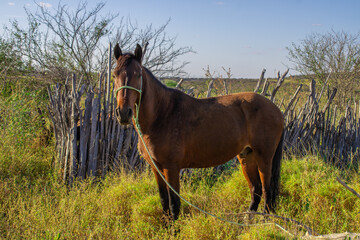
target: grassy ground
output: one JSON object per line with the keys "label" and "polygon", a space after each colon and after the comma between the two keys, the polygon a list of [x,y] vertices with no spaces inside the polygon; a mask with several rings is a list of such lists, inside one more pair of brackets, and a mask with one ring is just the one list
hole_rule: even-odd
{"label": "grassy ground", "polygon": [[[41,90],[29,92],[21,88],[9,93],[1,93],[0,101],[0,239],[268,239],[275,238],[286,239],[299,237],[305,233],[294,224],[287,224],[279,220],[275,220],[295,236],[290,235],[273,224],[263,226],[264,219],[257,215],[250,223],[261,225],[246,227],[238,227],[205,215],[197,210],[182,202],[180,219],[171,225],[163,216],[155,180],[151,172],[109,174],[105,179],[79,182],[70,188],[61,184],[53,170],[52,165],[54,150],[53,138],[47,136],[48,119],[44,119],[38,111],[39,107],[44,108],[44,94]],[[281,189],[277,214],[282,216],[295,219],[312,228],[320,234],[349,231],[360,232],[360,200],[336,181],[337,175],[350,186],[360,193],[360,180],[359,173],[350,170],[342,172],[326,164],[316,156],[309,156],[300,159],[292,157],[283,161]],[[181,192],[184,197],[194,204],[223,218],[241,223],[248,223],[240,213],[246,211],[251,199],[247,184],[241,172],[235,168],[217,176],[211,170],[199,171],[188,178],[183,178]],[[265,222],[273,223],[271,219]]]}
{"label": "grassy ground", "polygon": [[[287,238],[292,237],[274,225],[263,225],[241,228],[207,216],[184,203],[182,205],[180,219],[170,226],[166,225],[161,209],[156,183],[151,172],[129,173],[113,174],[100,181],[89,181],[78,183],[69,188],[59,183],[51,174],[34,177],[13,175],[2,179],[0,186],[0,238],[19,239],[86,239],[90,238],[101,239],[228,239]],[[324,234],[347,231],[360,233],[360,200],[336,182],[335,177],[343,174],[314,157],[309,158],[285,160],[283,164],[281,194],[279,201],[278,215],[295,219],[309,226],[319,233]],[[244,223],[243,216],[235,213],[246,211],[250,198],[246,182],[240,170],[211,180],[209,170],[202,173],[198,180],[182,182],[182,195],[195,205],[229,220]],[[350,186],[359,191],[360,187],[358,174],[348,172],[345,179]],[[292,224],[288,224],[275,220],[298,237],[305,233]],[[252,223],[262,223],[263,217],[255,217]]]}

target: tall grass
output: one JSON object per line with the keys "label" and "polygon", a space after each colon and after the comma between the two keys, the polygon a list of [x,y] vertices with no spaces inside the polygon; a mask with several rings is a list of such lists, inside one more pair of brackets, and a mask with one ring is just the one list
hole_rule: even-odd
{"label": "tall grass", "polygon": [[44,175],[48,174],[51,169],[51,160],[53,146],[50,129],[50,122],[46,115],[46,91],[42,89],[33,89],[29,90],[27,86],[24,86],[19,83],[12,84],[0,94],[0,179],[10,177],[33,177],[38,178],[39,174]]}
{"label": "tall grass", "polygon": [[[273,225],[267,226],[257,226],[240,228],[207,216],[184,203],[182,205],[180,219],[169,226],[162,213],[156,183],[151,172],[135,173],[124,173],[110,174],[105,179],[98,181],[91,180],[80,182],[69,188],[61,184],[51,175],[30,180],[26,177],[12,177],[3,179],[0,185],[0,238],[19,239],[49,238],[54,239],[84,239],[88,238],[103,239],[219,239],[289,238],[288,234]],[[283,165],[281,191],[277,215],[297,219],[322,234],[347,231],[360,233],[360,200],[335,181],[335,177],[341,175],[339,171],[310,156],[310,158],[285,160]],[[221,175],[209,185],[209,172],[204,171],[195,185],[188,181],[182,181],[182,196],[202,208],[229,220],[243,222],[243,216],[236,214],[247,210],[250,199],[247,184],[240,170],[234,169],[233,174]],[[347,173],[348,183],[353,189],[360,189],[359,175]],[[290,224],[287,229],[294,234],[305,234]],[[262,217],[255,217],[254,222],[261,222]]]}

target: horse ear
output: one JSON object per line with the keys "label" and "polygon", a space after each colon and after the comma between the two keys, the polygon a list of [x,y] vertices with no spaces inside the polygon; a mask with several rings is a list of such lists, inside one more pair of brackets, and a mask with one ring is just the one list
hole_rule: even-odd
{"label": "horse ear", "polygon": [[119,57],[122,56],[122,52],[120,48],[118,43],[117,43],[114,48],[114,55],[116,59],[117,61]]}
{"label": "horse ear", "polygon": [[139,61],[141,64],[142,56],[142,49],[140,45],[138,43],[135,50],[135,56]]}

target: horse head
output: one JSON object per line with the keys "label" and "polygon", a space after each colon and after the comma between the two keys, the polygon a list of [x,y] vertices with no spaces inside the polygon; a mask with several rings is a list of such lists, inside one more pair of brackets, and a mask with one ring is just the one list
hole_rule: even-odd
{"label": "horse head", "polygon": [[115,112],[116,118],[120,123],[125,125],[129,124],[133,116],[137,114],[135,109],[141,106],[139,106],[141,98],[142,86],[142,66],[141,62],[142,58],[142,49],[138,43],[137,45],[134,54],[129,53],[123,54],[118,44],[115,45],[114,51],[114,55],[117,61],[117,65],[114,71],[115,80],[115,94],[117,105]]}

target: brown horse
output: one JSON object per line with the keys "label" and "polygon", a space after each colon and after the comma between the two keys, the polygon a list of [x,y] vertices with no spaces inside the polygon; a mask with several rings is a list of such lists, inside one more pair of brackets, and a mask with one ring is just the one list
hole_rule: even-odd
{"label": "brown horse", "polygon": [[[181,168],[203,168],[215,166],[222,164],[237,156],[250,189],[252,201],[248,210],[257,211],[262,194],[264,195],[266,212],[275,210],[279,186],[280,164],[282,152],[283,116],[280,110],[268,99],[257,94],[249,92],[202,99],[193,98],[180,91],[166,87],[146,68],[142,66],[142,49],[138,44],[134,54],[129,53],[123,54],[118,44],[114,47],[114,54],[117,61],[117,65],[114,71],[117,103],[116,116],[120,124],[129,124],[133,116],[137,117],[146,144],[149,149],[154,161],[166,179],[175,190],[180,192],[179,173]],[[163,210],[167,213],[171,213],[172,219],[177,219],[180,209],[180,199],[164,182],[155,168],[143,144],[139,139],[139,150],[147,162],[151,165],[157,181]],[[140,106],[137,116],[136,106]]]}

